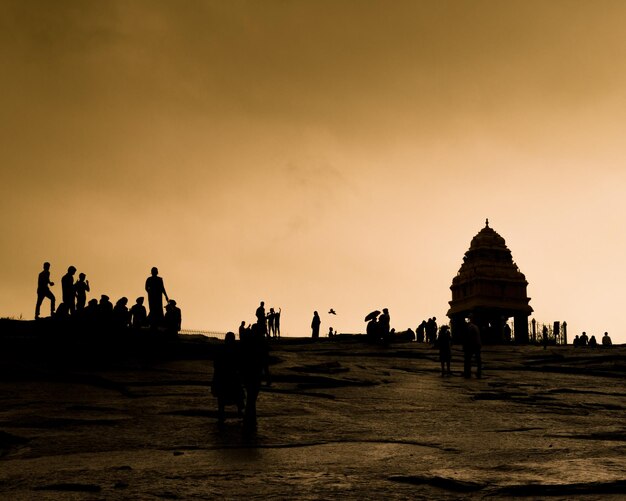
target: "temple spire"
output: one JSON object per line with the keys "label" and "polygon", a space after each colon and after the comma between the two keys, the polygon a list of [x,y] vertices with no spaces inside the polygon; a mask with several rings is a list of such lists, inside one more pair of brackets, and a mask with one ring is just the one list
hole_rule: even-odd
{"label": "temple spire", "polygon": [[489,227],[489,221],[487,217],[486,222],[486,227]]}

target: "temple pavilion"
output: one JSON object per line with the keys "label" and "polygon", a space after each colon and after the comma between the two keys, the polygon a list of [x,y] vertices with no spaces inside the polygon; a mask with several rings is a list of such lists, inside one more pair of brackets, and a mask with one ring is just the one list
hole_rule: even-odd
{"label": "temple pavilion", "polygon": [[476,324],[480,327],[483,343],[492,344],[502,343],[508,341],[509,334],[507,326],[509,318],[513,318],[514,342],[519,343],[529,343],[528,318],[533,310],[529,303],[530,299],[527,295],[528,282],[513,260],[511,252],[507,247],[504,238],[491,228],[487,219],[485,227],[472,239],[469,250],[465,253],[462,264],[451,285],[452,297],[447,315],[450,319],[453,339],[457,342],[461,340],[465,319],[472,315]]}

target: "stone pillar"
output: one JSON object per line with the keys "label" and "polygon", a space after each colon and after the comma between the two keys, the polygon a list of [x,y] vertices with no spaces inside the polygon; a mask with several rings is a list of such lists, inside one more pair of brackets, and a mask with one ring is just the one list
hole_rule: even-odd
{"label": "stone pillar", "polygon": [[555,340],[555,344],[562,344],[560,341],[560,323],[559,321],[555,321],[553,325],[553,331]]}
{"label": "stone pillar", "polygon": [[562,326],[563,340],[563,344],[566,345],[567,345],[567,322],[565,321],[563,321]]}
{"label": "stone pillar", "polygon": [[523,315],[514,316],[514,328],[515,344],[529,344],[528,320],[527,316]]}

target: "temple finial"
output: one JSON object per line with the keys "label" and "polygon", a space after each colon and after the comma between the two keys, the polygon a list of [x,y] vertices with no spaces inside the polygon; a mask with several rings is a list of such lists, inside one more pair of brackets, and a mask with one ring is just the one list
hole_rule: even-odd
{"label": "temple finial", "polygon": [[487,217],[486,222],[486,227],[489,227],[489,221]]}

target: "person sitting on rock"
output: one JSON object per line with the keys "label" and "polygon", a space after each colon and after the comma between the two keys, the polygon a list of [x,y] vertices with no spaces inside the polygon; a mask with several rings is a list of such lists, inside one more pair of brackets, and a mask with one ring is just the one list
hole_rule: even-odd
{"label": "person sitting on rock", "polygon": [[612,346],[612,341],[608,334],[608,332],[605,332],[601,341],[602,341],[602,345],[606,347],[611,346]]}

